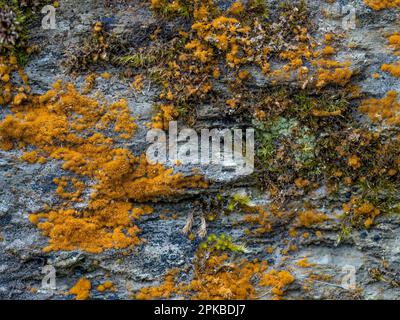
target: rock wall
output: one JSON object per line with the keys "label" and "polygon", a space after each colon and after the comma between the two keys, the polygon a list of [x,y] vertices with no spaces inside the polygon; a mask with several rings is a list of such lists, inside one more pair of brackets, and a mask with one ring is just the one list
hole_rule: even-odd
{"label": "rock wall", "polygon": [[[248,234],[251,224],[242,221],[245,212],[237,205],[227,213],[224,207],[206,207],[219,196],[226,205],[237,194],[246,195],[247,207],[263,206],[267,208],[274,198],[268,189],[260,189],[258,179],[254,175],[243,177],[213,166],[200,166],[200,172],[210,184],[207,189],[190,189],[179,195],[148,203],[153,209],[153,213],[141,217],[137,224],[142,231],[139,236],[146,242],[129,249],[111,249],[95,254],[80,250],[43,252],[49,240],[29,219],[30,214],[42,211],[46,205],[57,206],[62,202],[55,191],[54,178],[71,175],[58,159],[32,164],[19,160],[23,153],[19,148],[0,152],[0,299],[70,299],[74,297],[67,291],[82,277],[92,282],[91,299],[131,299],[140,288],[159,285],[169,270],[176,268],[183,270],[177,282],[186,282],[194,277],[193,265],[199,246],[204,240],[196,234],[202,223],[202,215],[208,216],[212,210],[219,211],[216,218],[207,221],[207,236],[224,234],[232,237],[232,241],[245,247],[245,252],[234,253],[234,261],[244,258],[266,261],[272,269],[289,270],[296,280],[285,291],[285,299],[400,299],[400,219],[398,214],[381,214],[370,228],[352,228],[344,239],[342,222],[329,205],[332,199],[324,182],[314,191],[286,202],[296,213],[305,202],[310,202],[329,216],[329,220],[317,225],[298,227],[297,236],[290,236],[290,219],[273,219],[271,232],[253,236]],[[126,71],[137,73],[135,69],[105,61],[89,66],[87,70],[70,70],[77,62],[70,59],[90,36],[94,24],[98,21],[123,44],[121,49],[132,54],[149,45],[151,35],[161,26],[161,39],[173,38],[178,29],[190,27],[190,23],[184,19],[160,20],[151,9],[147,1],[94,1],[61,0],[56,11],[56,30],[43,30],[40,19],[43,15],[37,13],[29,31],[29,43],[39,47],[40,51],[30,56],[24,68],[33,94],[43,95],[57,79],[73,83],[81,90],[85,85],[85,77],[90,73],[95,73],[95,83],[90,95],[95,96],[98,91],[108,102],[126,98],[130,111],[139,127],[133,138],[120,144],[138,156],[147,149],[146,136],[148,124],[158,112],[154,105],[159,101],[160,86],[152,81],[145,81],[145,87],[140,93],[132,89],[132,78]],[[319,43],[323,43],[325,34],[332,33],[339,39],[335,44],[338,61],[350,60],[353,73],[352,84],[358,86],[362,96],[382,98],[390,89],[400,92],[400,83],[397,78],[380,71],[380,66],[397,60],[387,47],[385,36],[399,31],[399,9],[373,10],[361,0],[349,1],[345,0],[330,4],[322,0],[308,0],[308,5],[311,36]],[[219,105],[209,101],[199,102],[191,112],[197,113],[197,121],[190,124],[195,128],[247,127],[251,125],[246,117],[232,115]],[[275,84],[255,66],[247,66],[253,78],[250,86],[253,91],[269,91]],[[56,269],[56,290],[42,288],[42,267],[50,265]],[[349,290],[342,287],[342,280],[353,268],[356,273],[356,288]],[[214,90],[223,96],[229,85],[228,77],[215,82]],[[342,23],[352,9],[356,15],[355,27],[345,30]],[[189,216],[194,213],[193,236],[182,233]],[[108,279],[117,290],[101,292],[94,288]],[[279,1],[266,1],[270,17],[275,17],[279,7]],[[289,88],[299,88],[298,79],[291,77],[280,83]],[[191,173],[193,166],[176,166],[176,172]],[[263,287],[260,294],[263,299],[274,297],[270,291]],[[10,113],[9,106],[0,108],[0,120]],[[229,8],[234,1],[217,1],[220,8]],[[352,113],[357,117],[357,106],[361,100],[351,102]],[[298,261],[308,255],[309,267],[300,266]],[[107,71],[112,77],[106,80],[99,75]],[[381,74],[378,80],[370,75],[377,72]],[[75,208],[84,208],[86,203],[78,203]],[[287,253],[289,246],[297,246]]]}

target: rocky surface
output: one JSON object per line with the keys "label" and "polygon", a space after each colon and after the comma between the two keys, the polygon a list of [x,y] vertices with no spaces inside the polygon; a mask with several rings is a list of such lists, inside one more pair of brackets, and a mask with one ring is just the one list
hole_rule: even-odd
{"label": "rocky surface", "polygon": [[[201,198],[212,198],[222,191],[225,196],[244,192],[257,204],[269,204],[270,196],[254,188],[254,181],[210,167],[201,168],[202,172],[212,184],[207,191],[192,190],[183,197],[152,204],[154,213],[141,219],[139,223],[145,243],[129,251],[111,250],[98,254],[91,254],[81,251],[43,253],[47,240],[28,219],[29,214],[40,211],[45,204],[58,204],[53,178],[66,174],[57,161],[50,161],[45,164],[27,164],[19,160],[20,151],[0,152],[0,299],[69,299],[68,291],[80,277],[87,277],[94,286],[110,279],[118,291],[101,293],[92,289],[91,298],[106,299],[130,299],[139,288],[160,283],[164,274],[172,268],[190,266],[201,239],[190,240],[181,231],[190,212],[201,212],[202,206],[195,201]],[[277,222],[272,232],[260,237],[247,237],[244,232],[245,228],[235,224],[240,218],[240,213],[233,213],[208,224],[208,233],[226,233],[249,250],[243,256],[265,260],[272,266],[290,268],[297,281],[287,291],[286,298],[315,299],[358,299],[400,299],[400,289],[395,285],[400,279],[400,216],[380,216],[371,230],[353,230],[345,241],[337,241],[340,227],[335,219],[311,229],[309,239],[298,238],[294,241],[298,248],[285,260],[279,250],[285,248],[288,231]],[[85,74],[71,77],[63,64],[70,51],[86,36],[96,21],[103,21],[112,32],[125,35],[132,50],[144,44],[148,35],[155,30],[157,22],[144,1],[90,1],[62,0],[56,12],[57,29],[43,30],[38,20],[30,32],[31,42],[40,45],[41,52],[31,57],[25,69],[34,93],[43,94],[58,79],[83,85]],[[358,72],[355,81],[367,95],[382,97],[389,90],[400,90],[400,82],[397,78],[384,75],[377,81],[369,75],[379,70],[381,63],[395,61],[383,44],[382,34],[399,31],[399,11],[373,11],[361,1],[339,1],[342,6],[349,4],[355,8],[357,20],[355,30],[348,30],[341,46],[339,59],[354,61],[351,67]],[[98,67],[97,74],[106,71],[113,75],[109,81],[98,76],[93,92],[99,91],[111,102],[122,96],[128,100],[130,110],[140,124],[136,136],[124,145],[138,155],[146,149],[146,124],[155,113],[153,106],[158,93],[158,87],[152,83],[140,94],[133,93],[129,82],[119,76],[123,70],[107,65]],[[343,15],[336,12],[325,1],[309,0],[315,39],[320,39],[328,31],[341,32]],[[212,106],[199,107],[199,120],[197,128],[214,126],[219,123],[230,125],[229,120],[216,116]],[[47,265],[55,266],[57,287],[53,290],[42,288],[42,268]],[[349,266],[355,267],[357,290],[346,290],[340,286]],[[302,289],[310,272],[330,276],[329,280],[315,281],[308,292]],[[301,268],[294,262],[307,255],[314,265],[309,269]],[[255,84],[262,89],[270,85],[260,74]],[[316,196],[322,207],[327,196],[322,188]],[[381,270],[384,262],[387,266],[378,280],[372,276],[373,270]],[[160,215],[168,215],[176,212],[176,219],[160,219]],[[265,250],[269,245],[278,248],[271,254],[267,254]],[[180,280],[190,279],[192,275],[190,269]],[[279,1],[268,1],[273,11]],[[201,220],[195,215],[195,231]],[[0,120],[7,113],[6,109],[0,112]],[[220,1],[220,5],[230,5],[230,1]],[[322,231],[321,237],[315,234],[316,229]],[[350,49],[348,43],[357,44]],[[187,172],[191,168],[178,169]]]}

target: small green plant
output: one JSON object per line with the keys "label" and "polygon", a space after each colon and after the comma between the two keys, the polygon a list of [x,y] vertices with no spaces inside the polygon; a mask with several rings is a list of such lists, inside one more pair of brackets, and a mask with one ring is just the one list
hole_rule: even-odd
{"label": "small green plant", "polygon": [[243,194],[234,194],[230,200],[227,206],[226,210],[229,212],[233,212],[235,209],[240,208],[246,208],[251,207],[251,201],[249,197],[247,195]]}
{"label": "small green plant", "polygon": [[246,253],[247,249],[242,245],[238,245],[233,243],[232,238],[231,236],[226,237],[226,235],[222,233],[219,237],[215,234],[211,234],[207,239],[208,240],[200,244],[200,249],[205,250],[209,250],[210,252],[217,251],[224,251],[239,252]]}
{"label": "small green plant", "polygon": [[119,57],[115,57],[112,61],[114,64],[119,65],[127,66],[133,68],[143,68],[151,66],[155,64],[158,60],[158,59],[157,55],[153,54],[138,53],[134,53],[132,54]]}
{"label": "small green plant", "polygon": [[315,137],[309,128],[301,125],[296,119],[281,117],[264,122],[257,120],[253,121],[256,131],[259,146],[257,155],[259,159],[270,171],[277,172],[281,171],[282,167],[286,162],[290,162],[294,168],[299,168],[308,167],[312,164],[315,157]]}
{"label": "small green plant", "polygon": [[192,1],[185,1],[187,0],[169,2],[164,0],[157,0],[152,2],[151,8],[159,15],[165,18],[173,18],[179,16],[189,18],[193,10],[193,5]]}

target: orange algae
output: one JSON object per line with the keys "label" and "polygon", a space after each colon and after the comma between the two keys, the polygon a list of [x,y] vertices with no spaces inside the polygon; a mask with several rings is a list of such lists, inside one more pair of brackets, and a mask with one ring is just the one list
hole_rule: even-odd
{"label": "orange algae", "polygon": [[390,73],[392,76],[396,77],[400,77],[400,62],[397,62],[393,64],[383,64],[381,67],[381,69],[382,71]]}
{"label": "orange algae", "polygon": [[22,157],[31,162],[37,161],[37,155],[51,159],[61,160],[63,169],[71,171],[78,176],[96,181],[91,193],[89,202],[86,209],[80,211],[72,208],[71,202],[78,202],[86,186],[77,178],[59,178],[54,181],[57,185],[56,193],[67,201],[62,208],[55,208],[31,215],[30,221],[36,224],[43,234],[49,237],[49,244],[44,251],[80,249],[95,253],[112,248],[124,248],[141,243],[137,235],[140,230],[133,222],[144,214],[149,214],[149,210],[137,211],[132,202],[144,202],[178,193],[188,187],[206,187],[206,183],[198,176],[185,177],[181,174],[174,174],[172,169],[167,169],[159,165],[149,165],[144,156],[140,157],[134,156],[129,150],[115,147],[113,142],[131,137],[137,127],[130,115],[127,102],[123,99],[112,104],[101,104],[94,99],[80,94],[71,84],[63,85],[58,81],[48,92],[41,96],[30,96],[20,103],[10,106],[13,113],[0,122],[0,142],[2,147],[9,150],[21,144],[28,145],[36,149]]}
{"label": "orange algae", "polygon": [[240,1],[236,1],[238,2],[233,3],[231,7],[229,8],[228,12],[234,15],[238,15],[243,13],[245,9],[242,2]]}
{"label": "orange algae", "polygon": [[137,299],[156,299],[162,298],[167,299],[176,296],[194,299],[207,300],[218,300],[227,299],[234,300],[253,299],[257,297],[257,292],[254,281],[266,270],[266,263],[254,261],[250,262],[246,260],[236,263],[230,261],[228,255],[214,255],[201,261],[196,261],[194,268],[194,279],[189,283],[176,284],[176,279],[180,270],[174,269],[168,272],[163,283],[157,287],[142,288],[136,296]]}
{"label": "orange algae", "polygon": [[348,165],[354,169],[357,169],[361,167],[361,162],[360,158],[356,155],[351,155],[348,159]]}
{"label": "orange algae", "polygon": [[250,30],[248,27],[240,25],[240,21],[235,18],[220,16],[210,21],[201,21],[195,22],[192,26],[192,30],[197,33],[197,38],[194,39],[185,46],[184,48],[193,52],[193,56],[203,63],[212,62],[212,59],[215,53],[210,44],[213,44],[219,50],[226,53],[225,58],[228,66],[233,67],[246,61],[246,58],[240,57],[240,49],[245,47],[247,44],[244,39]]}
{"label": "orange algae", "polygon": [[267,273],[262,276],[260,283],[261,286],[267,286],[272,287],[272,290],[271,290],[274,295],[276,299],[279,299],[284,295],[286,287],[294,282],[295,280],[294,276],[289,272],[285,270],[279,271],[272,269]]}
{"label": "orange algae", "polygon": [[345,215],[351,217],[352,223],[355,224],[361,224],[367,229],[371,227],[377,217],[381,214],[380,210],[371,203],[367,201],[362,201],[357,198],[352,198],[350,202],[343,205],[343,211]]}
{"label": "orange algae", "polygon": [[175,285],[175,278],[180,271],[177,269],[169,270],[165,276],[164,282],[159,286],[157,287],[149,287],[141,289],[139,293],[136,294],[135,298],[141,300],[145,300],[158,299],[162,298],[167,299],[173,295],[179,292],[179,288]]}
{"label": "orange algae", "polygon": [[107,72],[105,72],[101,74],[101,77],[106,80],[109,80],[111,78],[111,74]]}
{"label": "orange algae", "polygon": [[97,286],[96,290],[100,292],[103,292],[107,290],[113,291],[115,290],[114,285],[111,281],[105,281],[104,283]]}
{"label": "orange algae", "polygon": [[69,290],[69,294],[71,294],[76,295],[75,299],[78,300],[87,300],[89,297],[90,292],[91,288],[91,284],[90,281],[84,278],[80,278],[77,283]]}
{"label": "orange algae", "polygon": [[400,114],[399,116],[400,108],[400,103],[398,100],[398,93],[392,90],[388,92],[386,96],[381,99],[372,98],[363,101],[359,107],[359,111],[367,114],[368,116],[373,122],[378,123],[382,122],[388,125],[396,125],[400,123]]}
{"label": "orange algae", "polygon": [[389,36],[388,40],[389,46],[393,49],[395,54],[398,55],[400,55],[400,33],[394,33],[393,35]]}
{"label": "orange algae", "polygon": [[307,187],[310,183],[310,181],[306,179],[304,179],[300,177],[295,180],[295,185],[299,188],[303,188]]}
{"label": "orange algae", "polygon": [[256,224],[260,226],[254,231],[259,234],[263,234],[268,233],[272,231],[272,221],[271,223],[272,214],[275,214],[274,209],[275,208],[271,208],[272,213],[266,210],[260,206],[259,206],[255,208],[255,214],[249,214],[244,217],[244,221],[254,224]]}
{"label": "orange algae", "polygon": [[323,54],[326,55],[331,55],[335,53],[335,49],[331,46],[326,46],[323,50]]}
{"label": "orange algae", "polygon": [[0,56],[0,106],[10,103],[13,99],[13,87],[11,82],[10,77],[13,72],[18,70],[18,66],[17,64],[16,57],[12,56],[7,57],[5,56]]}
{"label": "orange algae", "polygon": [[[398,60],[397,62],[390,64],[384,64],[380,67],[382,71],[390,73],[392,76],[396,77],[400,77],[400,63]],[[388,37],[388,42],[390,47],[394,50],[394,54],[396,55],[400,55],[400,34],[398,33],[394,33],[394,34]]]}
{"label": "orange algae", "polygon": [[380,77],[379,73],[373,73],[372,76],[374,79],[379,79]]}
{"label": "orange algae", "polygon": [[317,79],[316,88],[322,88],[330,84],[335,84],[340,86],[344,86],[349,83],[353,73],[349,67],[351,62],[340,62],[332,60],[328,60],[321,59],[312,63],[318,67],[317,72]]}
{"label": "orange algae", "polygon": [[228,263],[228,257],[224,255],[219,257],[211,257],[207,262],[206,272],[201,273],[200,269],[196,270],[196,275],[189,286],[186,290],[195,290],[195,295],[191,298],[195,299],[206,300],[210,299],[214,300],[227,299],[235,300],[250,299],[256,298],[256,290],[252,282],[255,275],[260,275],[266,268],[266,263],[250,262],[246,260],[236,263]]}
{"label": "orange algae", "polygon": [[309,72],[308,68],[304,66],[304,60],[309,60],[313,57],[313,53],[312,49],[315,47],[315,43],[312,40],[308,34],[307,28],[301,28],[299,27],[297,31],[298,35],[295,40],[297,43],[293,47],[293,49],[287,51],[283,51],[279,53],[279,57],[284,60],[288,60],[288,63],[282,67],[282,69],[275,70],[271,72],[271,76],[279,77],[283,75],[284,78],[289,79],[292,72],[297,72],[297,76],[299,80],[305,80],[305,79]]}
{"label": "orange algae", "polygon": [[299,267],[304,268],[308,268],[316,265],[313,263],[311,263],[307,260],[309,259],[305,257],[305,258],[298,260],[296,263]]}
{"label": "orange algae", "polygon": [[315,224],[321,223],[327,220],[328,220],[328,216],[326,214],[317,212],[313,210],[305,210],[307,211],[300,212],[298,215],[297,220],[298,226],[310,227]]}
{"label": "orange algae", "polygon": [[26,152],[22,155],[21,159],[31,164],[37,163],[38,162],[42,164],[46,162],[46,160],[44,157],[40,157],[36,151],[29,151],[31,152]]}
{"label": "orange algae", "polygon": [[327,43],[331,42],[332,41],[334,37],[332,33],[327,33],[329,34],[325,34],[324,37],[324,42]]}
{"label": "orange algae", "polygon": [[58,185],[57,186],[56,193],[62,198],[69,199],[72,201],[80,201],[79,197],[81,196],[85,188],[85,184],[77,179],[76,178],[62,177],[61,178],[57,178],[53,179],[53,182]]}
{"label": "orange algae", "polygon": [[364,3],[370,7],[375,10],[390,9],[398,7],[400,7],[400,0],[364,0]]}
{"label": "orange algae", "polygon": [[144,79],[142,74],[141,74],[134,76],[134,80],[132,85],[134,89],[134,90],[139,92],[143,90],[144,86],[143,81]]}
{"label": "orange algae", "polygon": [[177,110],[175,109],[173,105],[159,105],[160,111],[156,116],[152,118],[152,127],[156,129],[164,129],[164,130],[168,129],[169,123],[169,122],[174,120],[177,119],[177,118],[179,114]]}
{"label": "orange algae", "polygon": [[297,230],[293,228],[294,229],[290,229],[289,232],[289,236],[293,238],[297,236]]}

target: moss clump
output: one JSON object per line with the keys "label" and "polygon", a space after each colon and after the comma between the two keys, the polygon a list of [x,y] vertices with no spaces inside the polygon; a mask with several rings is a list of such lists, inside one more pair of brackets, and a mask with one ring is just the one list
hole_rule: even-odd
{"label": "moss clump", "polygon": [[248,195],[242,194],[234,194],[228,203],[226,207],[227,213],[232,212],[236,209],[247,209],[253,206],[251,204],[251,200]]}
{"label": "moss clump", "polygon": [[231,236],[226,237],[224,233],[219,236],[212,234],[208,237],[206,242],[201,243],[200,248],[200,249],[204,250],[208,250],[209,252],[218,251],[226,251],[226,250],[234,252],[240,252],[245,253],[247,249],[243,246],[234,244]]}
{"label": "moss clump", "polygon": [[150,3],[152,9],[158,14],[166,18],[170,18],[178,16],[189,17],[193,11],[193,6],[192,1],[182,0],[175,1],[163,0],[151,0]]}
{"label": "moss clump", "polygon": [[281,179],[291,174],[295,176],[297,172],[307,169],[310,170],[314,167],[316,155],[315,156],[316,139],[309,127],[300,125],[298,121],[294,119],[282,117],[277,118],[263,122],[265,121],[254,120],[254,125],[257,131],[257,139],[259,146],[257,154],[259,165],[263,167],[268,172],[275,175],[279,175],[278,179]]}
{"label": "moss clump", "polygon": [[29,47],[28,40],[28,33],[30,25],[37,17],[36,15],[38,8],[47,4],[50,0],[9,0],[11,1],[0,0],[0,53],[4,55],[12,55],[17,57],[20,65],[24,65],[27,61],[28,56],[35,50]]}
{"label": "moss clump", "polygon": [[[300,200],[313,192],[322,185],[326,185],[330,203],[342,204],[348,200],[343,198],[343,194],[355,196],[371,203],[383,213],[396,212],[399,200],[394,191],[399,185],[398,173],[399,167],[398,135],[396,131],[397,122],[397,94],[391,91],[382,99],[375,98],[363,100],[358,110],[369,115],[375,126],[370,129],[366,128],[351,111],[353,103],[352,93],[341,92],[336,88],[326,88],[321,91],[312,92],[280,89],[267,93],[267,98],[257,99],[262,102],[255,108],[252,121],[257,130],[257,156],[256,160],[257,174],[260,180],[260,187],[268,189],[273,197],[283,206],[296,199]],[[270,217],[261,215],[259,225],[270,225]],[[368,228],[376,217],[356,224]],[[271,103],[263,105],[263,99]],[[377,127],[383,123],[385,127]]]}
{"label": "moss clump", "polygon": [[349,227],[364,227],[368,229],[372,226],[376,217],[378,217],[382,212],[377,208],[369,201],[363,200],[357,197],[353,197],[349,202],[343,205],[343,213],[344,213],[343,217],[344,224],[348,224]]}
{"label": "moss clump", "polygon": [[9,6],[5,6],[0,9],[0,48],[2,52],[6,50],[10,50],[15,46],[17,41],[19,38],[20,28],[18,20],[17,22],[17,17],[13,10]]}
{"label": "moss clump", "polygon": [[160,49],[150,49],[146,50],[142,49],[139,49],[138,52],[121,56],[116,56],[112,57],[112,63],[118,65],[124,66],[135,69],[144,69],[149,68],[155,66],[165,53]]}
{"label": "moss clump", "polygon": [[101,22],[96,22],[94,25],[88,38],[86,38],[84,42],[79,44],[79,45],[68,52],[66,61],[64,62],[69,71],[85,71],[90,70],[92,66],[97,64],[101,62],[108,62],[110,59],[110,52],[111,48],[110,45],[114,39],[111,34],[104,30],[103,26]]}

